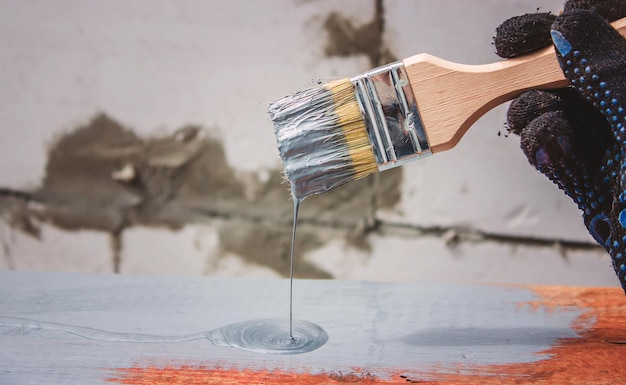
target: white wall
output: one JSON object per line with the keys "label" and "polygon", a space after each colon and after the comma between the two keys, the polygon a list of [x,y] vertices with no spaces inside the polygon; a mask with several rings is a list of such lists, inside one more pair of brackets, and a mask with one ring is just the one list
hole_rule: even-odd
{"label": "white wall", "polygon": [[[323,50],[328,38],[323,26],[325,18],[333,11],[352,19],[357,26],[373,19],[374,1],[236,0],[227,2],[193,1],[0,1],[0,6],[0,154],[0,187],[27,190],[37,187],[44,175],[48,147],[62,132],[67,132],[102,110],[142,136],[166,135],[187,123],[217,128],[230,164],[240,172],[260,175],[280,166],[274,143],[273,129],[266,112],[268,102],[325,78],[356,75],[371,66],[366,56],[326,57]],[[372,250],[360,251],[341,238],[334,239],[300,257],[330,272],[335,278],[410,281],[426,280],[591,285],[618,285],[607,256],[599,250],[571,251],[564,257],[558,247],[528,245],[524,238],[571,240],[592,243],[574,204],[526,163],[515,139],[496,135],[504,130],[505,106],[488,113],[472,128],[456,149],[404,167],[401,202],[391,210],[379,210],[376,214],[388,227],[367,237]],[[510,0],[472,1],[385,0],[385,43],[398,58],[425,51],[450,60],[473,64],[497,60],[490,42],[496,26],[507,17],[537,9],[557,11],[562,1],[540,0],[534,2]],[[197,223],[178,230],[135,226],[123,233],[121,272],[143,274],[278,276],[275,271],[221,251],[214,223]],[[0,224],[1,268],[50,270],[111,271],[108,234],[90,231],[66,231],[44,223],[40,240],[22,234],[6,221]],[[462,241],[455,247],[446,246],[447,236],[419,236],[418,232],[403,228],[453,227],[521,237],[519,242]]]}

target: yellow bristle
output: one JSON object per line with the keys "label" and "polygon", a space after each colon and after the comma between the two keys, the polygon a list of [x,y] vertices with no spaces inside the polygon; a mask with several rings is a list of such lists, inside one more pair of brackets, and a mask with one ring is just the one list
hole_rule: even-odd
{"label": "yellow bristle", "polygon": [[332,92],[337,122],[343,133],[344,138],[347,145],[352,166],[355,172],[355,179],[359,179],[373,173],[378,172],[378,168],[377,163],[362,115],[351,83],[348,78],[326,84],[325,88]]}

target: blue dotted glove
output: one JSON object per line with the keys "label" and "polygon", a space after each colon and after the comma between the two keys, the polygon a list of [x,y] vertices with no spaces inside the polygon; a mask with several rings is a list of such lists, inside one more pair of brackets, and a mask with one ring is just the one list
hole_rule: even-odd
{"label": "blue dotted glove", "polygon": [[557,51],[557,57],[570,86],[566,89],[550,91],[529,91],[512,102],[508,112],[508,122],[510,131],[521,136],[521,146],[531,165],[548,177],[576,203],[583,213],[584,222],[593,238],[609,252],[622,288],[626,290],[626,41],[608,24],[607,15],[615,19],[626,16],[626,1],[597,1],[601,6],[595,6],[588,0],[584,4],[593,10],[573,9],[571,2],[566,5],[564,13],[558,17],[548,14],[525,15],[505,22],[498,28],[495,40],[497,53],[505,57],[512,57],[540,48],[550,36]]}

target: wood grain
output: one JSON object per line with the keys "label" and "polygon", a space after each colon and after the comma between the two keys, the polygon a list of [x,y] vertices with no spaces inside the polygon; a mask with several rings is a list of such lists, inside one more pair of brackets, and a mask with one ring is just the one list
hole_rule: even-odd
{"label": "wood grain", "polygon": [[288,318],[288,280],[184,279],[48,273],[0,272],[0,325],[0,366],[0,384],[54,383],[101,384],[317,384],[338,383],[521,384],[546,383],[573,384],[612,384],[626,378],[626,346],[619,343],[626,340],[626,298],[620,288],[526,287],[473,285],[379,283],[334,281],[298,281],[294,283],[295,317],[318,323],[329,335],[329,341],[318,350],[301,355],[273,356],[214,346],[207,341],[176,343],[136,343],[99,341],[57,331],[6,326],[8,316],[119,332],[143,333],[159,335],[184,335],[217,328],[229,323],[258,318]]}
{"label": "wood grain", "polygon": [[[422,121],[433,153],[448,150],[455,146],[473,123],[491,109],[531,89],[551,89],[564,87],[568,84],[559,66],[553,47],[549,47],[543,50],[521,57],[483,65],[466,65],[448,61],[426,54],[420,54],[403,60],[415,96]],[[626,38],[626,17],[611,24]]]}

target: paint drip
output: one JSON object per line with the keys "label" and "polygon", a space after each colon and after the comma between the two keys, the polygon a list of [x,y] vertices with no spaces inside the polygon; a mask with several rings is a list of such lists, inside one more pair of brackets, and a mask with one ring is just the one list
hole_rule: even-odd
{"label": "paint drip", "polygon": [[294,210],[293,223],[291,243],[290,256],[290,283],[289,306],[289,334],[292,340],[295,338],[293,334],[293,274],[294,260],[295,242],[297,226],[297,220],[299,209],[301,203],[301,199],[297,198],[292,192],[292,196],[294,203]]}
{"label": "paint drip", "polygon": [[296,320],[291,331],[286,328],[286,321],[279,319],[258,319],[234,323],[209,331],[180,336],[167,336],[136,333],[118,333],[87,327],[40,321],[25,318],[11,317],[0,317],[0,327],[12,328],[22,334],[44,330],[65,332],[89,339],[108,342],[159,343],[180,343],[205,339],[210,341],[213,345],[223,347],[233,347],[252,352],[270,354],[300,354],[313,351],[325,344],[328,339],[327,333],[319,326],[311,322]]}

